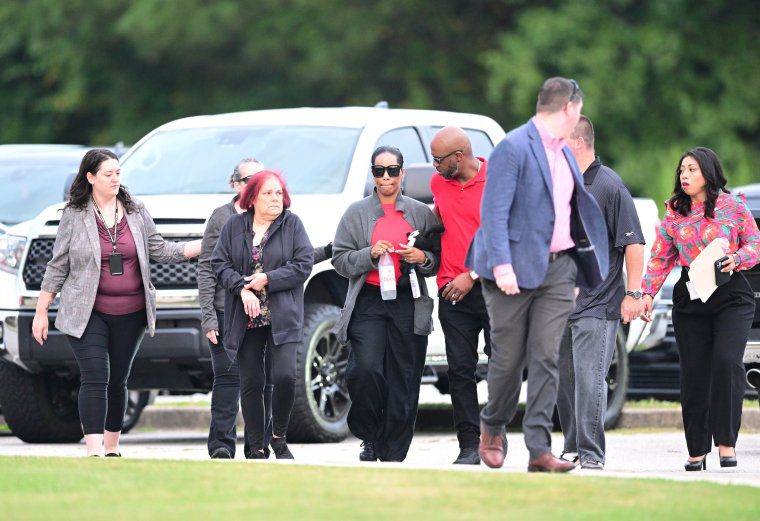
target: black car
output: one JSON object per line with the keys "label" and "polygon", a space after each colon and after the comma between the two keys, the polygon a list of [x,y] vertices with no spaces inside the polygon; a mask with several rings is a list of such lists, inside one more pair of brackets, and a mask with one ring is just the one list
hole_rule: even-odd
{"label": "black car", "polygon": [[[668,400],[678,400],[680,392],[679,363],[678,351],[671,319],[672,299],[673,287],[679,277],[679,270],[674,270],[663,285],[659,297],[654,306],[652,323],[647,327],[638,348],[629,354],[629,379],[628,397],[633,399],[654,398]],[[747,397],[760,396],[760,264],[744,272],[755,294],[756,306],[755,315],[745,352],[744,361],[747,372]],[[756,221],[760,227],[760,183],[734,188],[731,193],[743,194]]]}

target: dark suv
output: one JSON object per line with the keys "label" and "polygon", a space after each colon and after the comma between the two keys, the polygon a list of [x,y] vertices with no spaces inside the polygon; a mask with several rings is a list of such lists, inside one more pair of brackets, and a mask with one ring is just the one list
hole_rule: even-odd
{"label": "dark suv", "polygon": [[[630,353],[629,358],[630,368],[628,396],[632,398],[653,398],[679,400],[679,358],[671,318],[673,286],[678,279],[678,270],[673,271],[662,287],[659,301],[655,305],[652,323],[643,338],[640,348]],[[744,362],[747,373],[747,386],[746,395],[751,398],[757,392],[760,398],[760,264],[744,272],[755,294],[756,308],[754,320],[749,335],[744,357]],[[760,227],[760,183],[734,188],[731,192],[744,195],[755,220]]]}

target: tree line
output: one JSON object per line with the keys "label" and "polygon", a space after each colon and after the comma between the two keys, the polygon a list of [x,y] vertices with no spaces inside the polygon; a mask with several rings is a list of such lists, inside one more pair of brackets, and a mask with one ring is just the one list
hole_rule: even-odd
{"label": "tree line", "polygon": [[156,126],[172,119],[193,115],[279,107],[369,105],[386,99],[392,107],[425,108],[481,113],[493,117],[507,130],[524,122],[534,112],[536,91],[545,77],[560,75],[577,79],[587,96],[584,111],[595,123],[598,154],[622,176],[634,194],[664,200],[673,188],[675,165],[682,152],[697,145],[712,147],[721,156],[732,186],[760,180],[760,51],[760,3],[755,1],[621,0],[381,0],[99,0],[6,0],[0,4],[0,94],[0,142],[132,143]]}

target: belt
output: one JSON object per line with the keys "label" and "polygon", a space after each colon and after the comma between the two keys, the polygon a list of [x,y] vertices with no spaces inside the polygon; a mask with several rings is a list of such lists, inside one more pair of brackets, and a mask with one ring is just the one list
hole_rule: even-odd
{"label": "belt", "polygon": [[556,261],[559,257],[568,253],[572,250],[571,249],[567,249],[562,251],[556,252],[551,252],[549,255],[549,261],[550,263]]}

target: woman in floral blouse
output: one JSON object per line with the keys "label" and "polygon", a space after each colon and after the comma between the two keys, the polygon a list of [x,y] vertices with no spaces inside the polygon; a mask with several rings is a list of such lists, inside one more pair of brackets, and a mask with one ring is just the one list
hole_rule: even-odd
{"label": "woman in floral blouse", "polygon": [[[726,181],[720,161],[711,149],[698,147],[682,155],[677,169],[675,188],[660,226],[643,281],[645,308],[644,320],[650,320],[653,298],[674,266],[679,263],[682,267],[681,276],[673,291],[673,323],[680,359],[682,414],[689,457],[684,470],[698,471],[706,468],[706,457],[713,441],[718,448],[721,467],[736,466],[737,462],[734,448],[739,431],[745,386],[743,355],[755,311],[754,294],[741,271],[749,269],[760,261],[760,232],[742,197],[732,195],[725,189]],[[726,259],[723,264],[722,272],[733,272],[730,281],[718,287],[706,302],[691,297],[687,286],[690,264],[709,243],[718,238],[724,238]]]}

